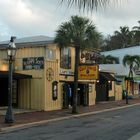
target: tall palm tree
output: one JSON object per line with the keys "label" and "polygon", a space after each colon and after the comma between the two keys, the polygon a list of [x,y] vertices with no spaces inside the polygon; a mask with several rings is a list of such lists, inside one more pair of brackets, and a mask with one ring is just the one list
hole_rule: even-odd
{"label": "tall palm tree", "polygon": [[134,78],[133,77],[135,68],[137,67],[137,69],[140,65],[140,56],[138,55],[132,55],[134,56],[130,55],[125,55],[123,59],[123,64],[126,68],[127,65],[129,68],[129,72],[128,77]]}
{"label": "tall palm tree", "polygon": [[[133,79],[135,69],[138,68],[139,68],[140,64],[140,56],[138,55],[132,55],[134,56],[129,55],[125,55],[123,59],[123,64],[126,68],[127,65],[129,67],[129,71],[127,80]],[[126,94],[126,102],[128,105],[128,94]],[[126,89],[128,92],[128,80],[127,83]]]}
{"label": "tall palm tree", "polygon": [[[68,7],[69,6],[75,5],[78,6],[79,10],[80,9],[86,10],[85,9],[89,11],[93,11],[91,10],[96,9],[100,7],[101,8],[105,8],[107,4],[108,5],[113,1],[109,0],[61,0],[61,2],[67,2],[68,3]],[[115,0],[112,2],[118,4],[120,0]]]}
{"label": "tall palm tree", "polygon": [[80,49],[83,49],[87,47],[93,48],[98,46],[101,35],[97,31],[95,26],[89,19],[81,17],[76,16],[72,16],[70,20],[70,21],[63,23],[62,24],[56,32],[56,36],[55,41],[61,47],[68,47],[69,45],[73,45],[75,48],[75,62],[74,79],[74,90],[73,101],[73,105],[72,112],[75,113],[77,112],[77,97],[78,79],[78,73],[79,57],[79,53]]}

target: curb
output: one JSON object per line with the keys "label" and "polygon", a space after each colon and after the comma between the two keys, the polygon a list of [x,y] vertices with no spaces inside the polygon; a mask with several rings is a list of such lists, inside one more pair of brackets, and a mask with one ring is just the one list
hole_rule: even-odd
{"label": "curb", "polygon": [[117,110],[131,107],[135,106],[140,105],[140,103],[137,103],[135,104],[122,106],[120,107],[111,108],[97,111],[90,112],[78,114],[69,116],[56,118],[52,119],[39,121],[30,123],[22,124],[17,125],[3,128],[0,129],[0,134],[1,134],[14,131],[19,130],[25,129],[31,127],[39,125],[44,124],[51,122],[54,122],[63,120],[67,120],[71,118],[77,118],[86,116],[93,115],[105,112],[113,111]]}

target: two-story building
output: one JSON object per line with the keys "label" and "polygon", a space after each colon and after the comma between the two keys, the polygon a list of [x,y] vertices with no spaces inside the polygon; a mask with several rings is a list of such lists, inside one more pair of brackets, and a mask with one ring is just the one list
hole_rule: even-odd
{"label": "two-story building", "polygon": [[[17,52],[15,58],[13,66],[13,92],[12,97],[13,101],[13,105],[19,108],[33,109],[44,110],[56,110],[68,107],[69,103],[72,105],[72,97],[70,102],[69,100],[68,93],[70,87],[71,91],[71,96],[73,96],[74,82],[74,63],[75,49],[72,47],[62,48],[60,49],[57,45],[53,43],[53,38],[48,37],[44,36],[37,36],[35,37],[31,37],[19,39],[16,39],[15,43],[17,48]],[[115,84],[112,74],[107,73],[102,71],[99,75],[99,79],[86,79],[78,81],[78,105],[95,105],[96,101],[101,101],[108,100],[110,96],[114,100],[116,95]],[[0,85],[1,83],[0,90],[0,106],[7,106],[8,94],[8,68],[7,53],[6,49],[8,46],[9,41],[0,43]],[[107,83],[103,89],[107,89],[106,94],[100,97],[100,93],[101,89],[100,82]],[[116,97],[117,100],[121,98]]]}

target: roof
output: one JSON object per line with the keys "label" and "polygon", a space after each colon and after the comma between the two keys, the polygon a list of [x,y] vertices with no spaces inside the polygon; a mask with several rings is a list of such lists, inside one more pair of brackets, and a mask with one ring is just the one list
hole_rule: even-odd
{"label": "roof", "polygon": [[[25,48],[26,47],[28,47],[24,45],[26,44],[36,45],[45,44],[50,44],[54,42],[54,38],[52,37],[51,37],[40,35],[41,36],[36,36],[26,37],[18,39],[15,39],[15,45],[16,43],[17,47],[21,47],[23,44]],[[8,43],[9,45],[9,41],[4,41],[0,42],[0,48],[4,48],[7,47]]]}
{"label": "roof", "polygon": [[[32,75],[23,74],[19,73],[13,73],[13,79],[23,79],[32,78]],[[0,78],[8,78],[8,71],[0,71]]]}
{"label": "roof", "polygon": [[99,67],[100,71],[108,72],[111,73],[109,72],[113,73],[112,72],[116,74],[117,75],[127,75],[128,73],[128,69],[121,64],[100,64]]}

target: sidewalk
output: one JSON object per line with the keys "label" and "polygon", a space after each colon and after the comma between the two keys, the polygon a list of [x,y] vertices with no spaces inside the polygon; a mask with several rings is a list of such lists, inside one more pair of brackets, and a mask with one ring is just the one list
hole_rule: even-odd
{"label": "sidewalk", "polygon": [[125,104],[125,100],[119,101],[114,101],[102,102],[97,104],[93,106],[88,107],[84,107],[82,106],[78,107],[78,114],[74,115],[71,113],[71,109],[66,109],[54,111],[37,111],[29,112],[19,113],[14,115],[15,119],[15,122],[11,124],[5,124],[4,121],[5,116],[4,115],[0,115],[0,130],[1,132],[5,131],[9,131],[17,129],[31,126],[45,123],[55,121],[66,119],[70,119],[70,118],[83,116],[92,114],[96,114],[102,112],[119,109],[128,107],[136,105],[140,105],[140,98],[135,98],[137,99],[133,99],[129,100],[129,104]]}

